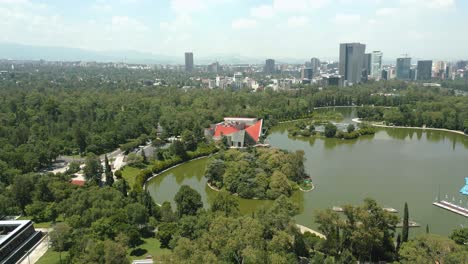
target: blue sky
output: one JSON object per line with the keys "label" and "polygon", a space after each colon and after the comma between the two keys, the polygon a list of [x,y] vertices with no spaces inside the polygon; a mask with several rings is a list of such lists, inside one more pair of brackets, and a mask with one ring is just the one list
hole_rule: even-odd
{"label": "blue sky", "polygon": [[441,59],[468,58],[468,1],[462,0],[154,0],[92,0],[70,1],[48,0],[0,0],[0,41],[37,45],[72,47],[96,50],[134,50],[181,57],[184,51],[193,51],[196,56],[239,55],[250,57],[296,58],[337,58],[339,42],[361,42],[367,44],[367,50],[382,50],[386,59],[392,59],[407,53],[416,58]]}

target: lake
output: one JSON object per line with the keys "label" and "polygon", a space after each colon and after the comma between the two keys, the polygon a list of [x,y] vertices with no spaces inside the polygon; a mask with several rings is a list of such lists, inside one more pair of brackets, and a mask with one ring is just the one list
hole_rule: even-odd
{"label": "lake", "polygon": [[[447,236],[455,227],[468,226],[468,219],[432,205],[440,191],[440,196],[468,208],[468,196],[462,196],[457,192],[464,184],[464,177],[468,177],[468,137],[448,132],[411,129],[389,128],[379,128],[375,135],[362,137],[356,140],[349,140],[318,138],[295,138],[287,136],[287,128],[294,123],[284,123],[275,127],[270,131],[267,141],[271,146],[292,151],[304,150],[306,158],[306,172],[311,176],[316,187],[312,192],[295,192],[291,198],[300,208],[300,214],[295,217],[297,223],[316,229],[314,215],[317,209],[324,209],[347,204],[359,205],[367,196],[376,199],[380,205],[397,209],[402,217],[404,203],[408,201],[410,219],[420,224],[421,228],[411,228],[410,234],[424,233],[426,224],[428,224],[431,232]],[[208,205],[216,192],[207,187],[205,178],[203,177],[207,159],[201,159],[181,165],[153,179],[148,185],[148,190],[156,202],[172,201],[181,185],[189,185],[201,194],[204,204]],[[271,201],[248,200],[239,198],[242,213],[250,213],[262,206],[269,205]],[[341,123],[350,123],[356,112],[350,108],[336,108],[345,116]]]}

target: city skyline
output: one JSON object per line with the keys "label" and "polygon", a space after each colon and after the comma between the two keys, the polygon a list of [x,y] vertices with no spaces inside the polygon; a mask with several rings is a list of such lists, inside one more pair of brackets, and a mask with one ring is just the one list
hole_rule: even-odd
{"label": "city skyline", "polygon": [[[278,62],[282,58],[337,58],[336,49],[339,43],[354,42],[366,43],[368,50],[381,50],[385,55],[384,59],[395,59],[406,53],[415,58],[439,60],[452,60],[461,59],[468,56],[468,52],[462,44],[468,42],[468,36],[459,32],[456,26],[468,23],[464,14],[468,9],[467,1],[447,0],[408,0],[390,1],[368,0],[269,0],[244,1],[240,0],[172,0],[152,2],[145,0],[123,0],[111,2],[106,0],[81,1],[70,6],[57,0],[1,0],[0,13],[5,18],[1,29],[0,42],[44,46],[69,47],[103,51],[130,50],[181,57],[186,50],[191,50],[200,57],[214,57],[228,54],[251,57],[276,58]],[[423,31],[429,27],[432,32]]]}

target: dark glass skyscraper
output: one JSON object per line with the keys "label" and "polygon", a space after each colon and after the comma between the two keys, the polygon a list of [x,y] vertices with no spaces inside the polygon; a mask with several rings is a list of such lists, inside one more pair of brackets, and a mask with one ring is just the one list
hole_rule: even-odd
{"label": "dark glass skyscraper", "polygon": [[399,80],[410,80],[411,78],[411,73],[410,75],[411,69],[411,58],[397,58],[396,71],[396,78]]}
{"label": "dark glass skyscraper", "polygon": [[188,72],[192,72],[194,68],[194,64],[193,53],[191,52],[186,52],[185,55],[185,71]]}
{"label": "dark glass skyscraper", "polygon": [[422,61],[418,61],[417,68],[417,80],[431,80],[432,78],[432,60],[424,60]]}
{"label": "dark glass skyscraper", "polygon": [[275,60],[271,59],[267,59],[265,65],[264,72],[268,74],[272,74],[275,73]]}
{"label": "dark glass skyscraper", "polygon": [[339,69],[339,73],[348,84],[352,82],[352,84],[361,82],[362,75],[364,62],[365,45],[358,43],[345,43],[340,45],[340,54]]}

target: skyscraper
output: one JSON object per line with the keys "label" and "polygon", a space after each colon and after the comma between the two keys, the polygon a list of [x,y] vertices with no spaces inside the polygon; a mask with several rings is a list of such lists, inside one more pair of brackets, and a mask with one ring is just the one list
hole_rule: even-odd
{"label": "skyscraper", "polygon": [[411,78],[411,73],[410,75],[411,69],[411,58],[407,57],[403,58],[397,58],[396,69],[396,78],[399,80],[410,80]]}
{"label": "skyscraper", "polygon": [[372,61],[371,72],[370,74],[372,78],[376,80],[380,79],[381,75],[382,67],[382,61],[383,53],[380,51],[373,51],[372,54]]}
{"label": "skyscraper", "polygon": [[317,58],[312,58],[311,61],[311,67],[310,67],[312,70],[314,76],[318,76],[320,73],[320,60]]}
{"label": "skyscraper", "polygon": [[365,55],[364,53],[363,70],[366,70],[366,75],[370,75],[371,71],[372,58],[372,54],[370,53],[366,53]]}
{"label": "skyscraper", "polygon": [[303,68],[301,72],[301,79],[307,79],[309,80],[313,79],[314,73],[313,69],[311,68]]}
{"label": "skyscraper", "polygon": [[193,52],[186,52],[185,55],[185,71],[188,72],[192,72],[194,68]]}
{"label": "skyscraper", "polygon": [[345,43],[340,45],[340,50],[339,73],[342,77],[343,75],[343,80],[348,84],[352,84],[361,82],[362,73],[364,61],[365,45],[358,43]]}
{"label": "skyscraper", "polygon": [[422,61],[418,61],[417,68],[417,80],[431,80],[432,78],[432,60],[424,60]]}
{"label": "skyscraper", "polygon": [[265,65],[264,72],[268,74],[274,74],[276,72],[275,67],[275,60],[271,59],[267,59]]}

